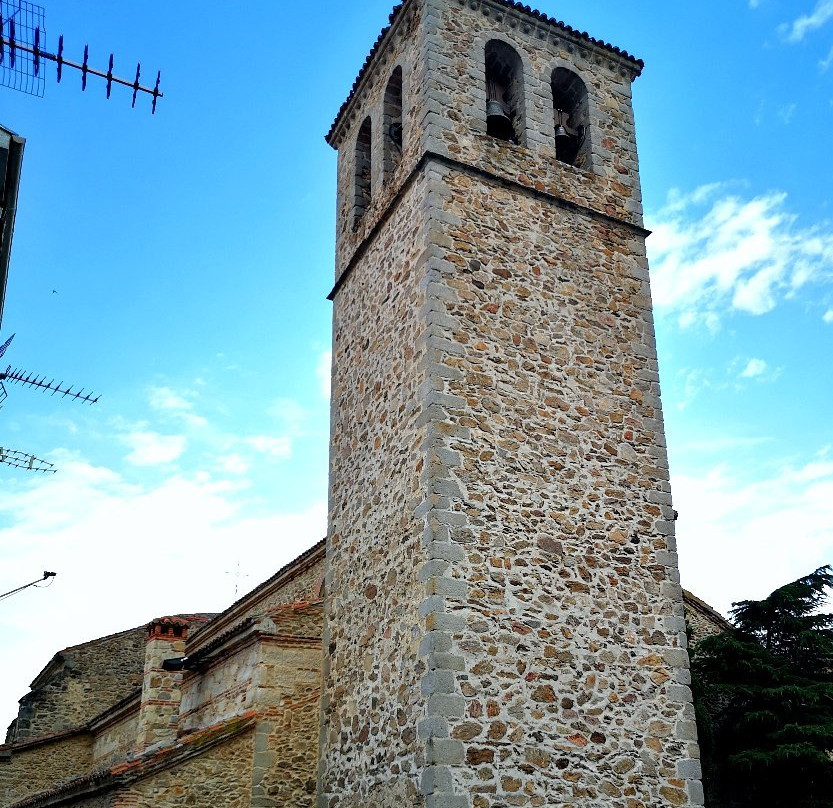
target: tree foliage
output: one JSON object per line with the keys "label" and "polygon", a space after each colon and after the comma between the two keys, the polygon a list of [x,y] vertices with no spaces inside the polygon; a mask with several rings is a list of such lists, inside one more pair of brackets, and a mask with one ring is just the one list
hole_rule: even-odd
{"label": "tree foliage", "polygon": [[833,615],[820,612],[833,585],[833,568],[826,566],[776,590],[764,600],[735,602],[731,614],[734,629],[700,641],[691,655],[695,697],[703,757],[707,805],[724,808],[831,808],[833,801]]}

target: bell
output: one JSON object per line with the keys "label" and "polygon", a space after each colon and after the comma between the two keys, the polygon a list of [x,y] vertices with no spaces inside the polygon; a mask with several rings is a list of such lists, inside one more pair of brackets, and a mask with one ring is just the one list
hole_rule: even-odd
{"label": "bell", "polygon": [[486,107],[487,117],[487,133],[491,136],[504,140],[514,140],[514,130],[511,119],[507,114],[507,106],[504,100],[506,90],[503,84],[494,80],[488,80],[487,85],[487,103]]}
{"label": "bell", "polygon": [[566,142],[573,138],[567,131],[563,124],[559,123],[555,131],[555,136],[556,142]]}
{"label": "bell", "polygon": [[497,100],[489,100],[487,103],[487,130],[490,135],[507,141],[513,137],[514,132],[511,120],[506,114],[503,103]]}

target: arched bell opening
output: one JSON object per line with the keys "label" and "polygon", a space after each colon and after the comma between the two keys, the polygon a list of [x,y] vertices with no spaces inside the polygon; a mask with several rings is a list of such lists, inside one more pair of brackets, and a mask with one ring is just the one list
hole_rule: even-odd
{"label": "arched bell opening", "polygon": [[586,169],[590,168],[589,105],[587,90],[583,80],[575,73],[563,67],[558,67],[553,71],[551,81],[555,126],[555,140],[556,154],[559,161]]}
{"label": "arched bell opening", "polygon": [[487,43],[485,51],[485,70],[487,97],[486,111],[487,119],[487,134],[499,139],[518,144],[523,144],[525,128],[523,111],[524,101],[523,63],[517,51],[505,42],[498,40],[492,40]]}
{"label": "arched bell opening", "polygon": [[371,191],[372,161],[371,157],[372,145],[372,125],[371,120],[368,116],[362,124],[358,134],[355,152],[355,176],[353,221],[356,226],[371,203]]}
{"label": "arched bell opening", "polygon": [[403,75],[401,66],[398,66],[393,72],[388,82],[385,92],[383,110],[384,173],[386,178],[391,176],[400,162],[403,148]]}

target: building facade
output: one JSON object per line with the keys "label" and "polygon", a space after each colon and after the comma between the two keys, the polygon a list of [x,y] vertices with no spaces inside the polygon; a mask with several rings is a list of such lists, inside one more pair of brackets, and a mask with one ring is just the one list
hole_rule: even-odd
{"label": "building facade", "polygon": [[[334,304],[329,513],[327,545],[319,545],[200,629],[173,617],[154,621],[146,629],[139,688],[78,726],[11,742],[0,753],[0,796],[16,808],[65,805],[164,808],[183,805],[346,808],[504,808],[508,806],[570,806],[574,808],[687,808],[703,802],[689,672],[683,591],[680,587],[652,315],[631,92],[643,63],[626,53],[510,0],[405,0],[391,15],[326,138],[338,152],[337,247]],[[76,757],[42,782],[28,781],[69,732]],[[717,618],[690,598],[699,631],[709,631]]]}
{"label": "building facade", "polygon": [[23,154],[25,143],[25,139],[0,125],[0,325],[2,321],[15,220]]}
{"label": "building facade", "polygon": [[322,807],[569,805],[577,808],[699,805],[703,802],[658,377],[631,95],[641,61],[509,0],[411,0],[396,9],[327,137],[338,152],[337,256],[334,301],[330,489],[320,801]]}

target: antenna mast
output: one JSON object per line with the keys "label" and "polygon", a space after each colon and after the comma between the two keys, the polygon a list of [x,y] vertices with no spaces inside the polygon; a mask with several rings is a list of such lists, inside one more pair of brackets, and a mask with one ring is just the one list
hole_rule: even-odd
{"label": "antenna mast", "polygon": [[156,82],[153,88],[140,84],[141,63],[137,64],[135,76],[133,81],[113,75],[114,55],[110,53],[107,71],[98,70],[89,66],[89,46],[85,45],[82,63],[64,58],[64,36],[59,35],[57,55],[45,49],[45,15],[44,8],[26,0],[0,0],[0,84],[40,98],[44,94],[43,62],[50,61],[57,65],[57,82],[61,82],[64,66],[80,71],[82,91],[86,90],[88,75],[92,75],[106,80],[106,98],[110,98],[113,83],[132,89],[132,106],[135,107],[137,95],[142,92],[152,97],[151,112],[155,114],[158,99],[164,96],[159,89],[162,71],[157,71]]}
{"label": "antenna mast", "polygon": [[[3,382],[5,381],[17,383],[67,398],[85,403],[94,404],[98,402],[100,396],[84,392],[83,388],[78,391],[73,391],[72,386],[66,387],[63,382],[46,381],[44,376],[39,377],[21,370],[13,370],[10,365],[5,372],[0,372],[0,408],[8,395]],[[5,449],[0,446],[0,463],[26,470],[47,473],[55,473],[56,469],[52,463],[41,459],[32,454],[17,450]],[[0,347],[0,359],[5,353],[15,336],[13,333]]]}

